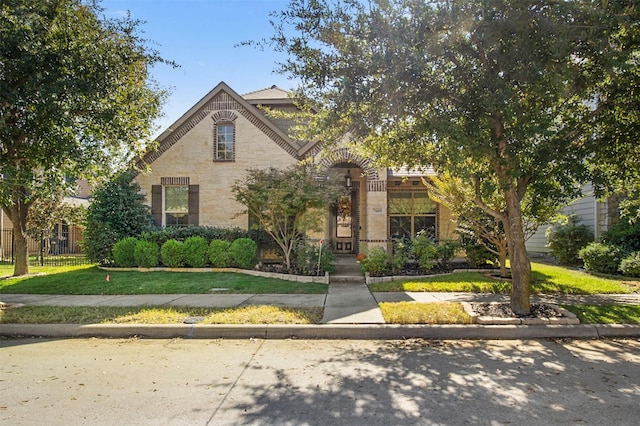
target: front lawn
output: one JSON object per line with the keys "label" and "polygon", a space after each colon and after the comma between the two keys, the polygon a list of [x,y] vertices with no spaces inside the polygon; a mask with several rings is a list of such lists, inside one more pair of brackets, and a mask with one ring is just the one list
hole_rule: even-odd
{"label": "front lawn", "polygon": [[[316,283],[300,283],[270,278],[256,277],[238,273],[198,272],[107,272],[96,267],[87,265],[72,267],[45,267],[31,268],[33,273],[45,273],[45,275],[4,279],[0,281],[0,293],[31,294],[62,294],[69,295],[92,294],[118,295],[141,294],[204,294],[214,289],[220,293],[261,294],[321,294],[327,291],[327,285]],[[1,265],[0,276],[8,275],[13,271]]]}
{"label": "front lawn", "polygon": [[640,324],[640,305],[563,305],[563,307],[576,315],[582,324]]}
{"label": "front lawn", "polygon": [[[588,294],[609,293],[631,293],[633,289],[632,285],[626,284],[621,280],[597,277],[584,272],[565,268],[537,263],[532,263],[532,293]],[[385,283],[371,284],[370,289],[374,292],[463,292],[486,293],[508,293],[511,287],[509,282],[491,278],[480,272],[461,272],[452,274],[416,279],[410,279]]]}

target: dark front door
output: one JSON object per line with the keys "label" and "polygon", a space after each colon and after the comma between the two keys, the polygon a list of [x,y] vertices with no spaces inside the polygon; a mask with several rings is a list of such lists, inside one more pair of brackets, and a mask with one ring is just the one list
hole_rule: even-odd
{"label": "dark front door", "polygon": [[344,196],[339,200],[333,212],[332,229],[334,244],[334,249],[337,254],[348,254],[356,252],[357,215],[357,211],[355,190],[350,195]]}

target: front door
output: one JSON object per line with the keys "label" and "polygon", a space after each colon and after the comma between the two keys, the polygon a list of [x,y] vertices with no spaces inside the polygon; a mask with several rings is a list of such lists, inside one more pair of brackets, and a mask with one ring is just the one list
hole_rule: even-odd
{"label": "front door", "polygon": [[355,191],[349,195],[341,197],[336,206],[333,216],[333,230],[334,249],[337,254],[348,254],[356,252],[356,232],[357,228],[356,224],[357,220]]}

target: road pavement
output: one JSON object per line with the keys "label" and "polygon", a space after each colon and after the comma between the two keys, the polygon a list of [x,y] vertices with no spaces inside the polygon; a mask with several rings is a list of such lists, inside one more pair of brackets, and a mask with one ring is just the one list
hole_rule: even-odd
{"label": "road pavement", "polygon": [[640,414],[640,340],[525,340],[447,341],[414,339],[387,341],[365,340],[203,340],[78,339],[52,340],[48,339],[0,339],[0,425],[117,425],[371,425],[636,425]]}

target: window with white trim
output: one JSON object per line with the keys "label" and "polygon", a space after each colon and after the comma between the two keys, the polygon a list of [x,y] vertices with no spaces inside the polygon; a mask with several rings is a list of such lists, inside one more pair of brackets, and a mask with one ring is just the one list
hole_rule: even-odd
{"label": "window with white trim", "polygon": [[214,161],[235,161],[235,125],[232,123],[216,123],[215,126]]}

